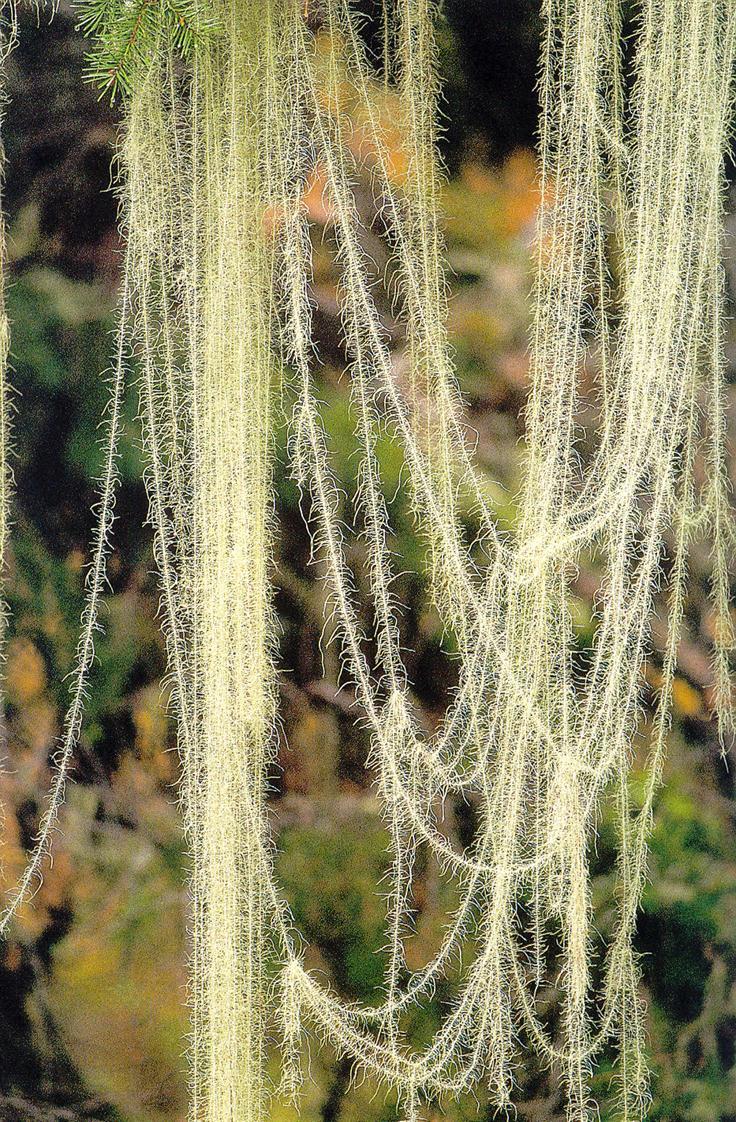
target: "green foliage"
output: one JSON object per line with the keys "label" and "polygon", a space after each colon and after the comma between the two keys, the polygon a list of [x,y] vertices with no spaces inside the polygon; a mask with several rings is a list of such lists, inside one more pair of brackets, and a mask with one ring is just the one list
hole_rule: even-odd
{"label": "green foliage", "polygon": [[[101,286],[72,281],[50,269],[28,269],[7,291],[7,308],[13,327],[13,385],[16,407],[13,467],[18,493],[15,504],[22,517],[31,517],[40,531],[45,547],[59,557],[86,542],[90,529],[89,509],[95,501],[91,480],[98,476],[102,462],[99,422],[109,395],[107,377],[99,375],[108,365],[113,316],[111,301]],[[141,491],[142,455],[135,442],[137,399],[132,385],[127,394],[123,424],[127,437],[121,463],[121,478]]]}
{"label": "green foliage", "polygon": [[378,821],[368,820],[338,826],[288,829],[280,837],[279,871],[293,908],[295,918],[307,939],[316,943],[331,966],[338,985],[365,1001],[373,1000],[380,988],[386,957],[380,952],[385,921],[385,905],[375,891],[375,886],[387,872],[386,837]]}
{"label": "green foliage", "polygon": [[95,41],[87,69],[87,79],[100,88],[100,97],[109,94],[112,102],[118,94],[129,95],[139,80],[148,70],[161,47],[166,44],[177,54],[184,58],[188,57],[198,42],[214,28],[215,23],[202,0],[78,0],[78,27]]}
{"label": "green foliage", "polygon": [[736,906],[736,860],[730,799],[725,798],[702,768],[702,757],[676,739],[666,787],[659,798],[651,846],[653,873],[643,897],[643,910],[639,920],[639,945],[644,954],[643,974],[650,1000],[650,1036],[654,1070],[654,1098],[650,1115],[652,1122],[704,1122],[711,1119],[731,1120],[736,1076],[733,1051],[736,954],[734,942]]}

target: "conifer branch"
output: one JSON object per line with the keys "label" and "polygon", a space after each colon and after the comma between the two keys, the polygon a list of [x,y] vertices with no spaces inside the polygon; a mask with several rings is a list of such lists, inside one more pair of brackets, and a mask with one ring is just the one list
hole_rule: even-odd
{"label": "conifer branch", "polygon": [[149,70],[159,50],[166,45],[182,58],[188,58],[197,45],[215,28],[215,21],[201,0],[78,0],[78,28],[94,41],[85,77],[99,88],[101,97],[108,95],[112,103],[118,95],[129,96],[138,82]]}

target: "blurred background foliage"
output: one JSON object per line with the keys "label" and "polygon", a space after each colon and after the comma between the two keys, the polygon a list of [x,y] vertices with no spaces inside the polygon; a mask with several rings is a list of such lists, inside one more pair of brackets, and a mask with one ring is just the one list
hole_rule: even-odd
{"label": "blurred background foliage", "polygon": [[[128,394],[122,479],[103,635],[74,776],[43,884],[0,949],[0,1122],[178,1122],[186,1112],[186,863],[176,803],[177,759],[162,680],[165,673],[133,384]],[[1,865],[8,883],[17,875],[33,837],[60,727],[77,633],[92,507],[120,260],[111,172],[118,121],[81,80],[85,54],[68,4],[49,25],[27,17],[8,74],[6,207],[9,215],[13,348],[15,496],[3,736]],[[501,524],[513,526],[526,388],[531,246],[538,199],[533,156],[539,16],[531,0],[446,0],[440,39],[446,84],[444,153],[449,172],[444,198],[451,286],[451,326],[459,376],[480,465]],[[709,620],[702,593],[708,554],[696,555],[675,693],[676,719],[652,844],[650,878],[637,931],[648,1001],[654,1081],[653,1122],[736,1122],[736,826],[733,779],[720,754],[709,710]],[[277,476],[279,528],[275,580],[280,627],[281,743],[272,796],[279,875],[309,946],[309,964],[327,974],[342,994],[365,1001],[379,999],[382,965],[386,840],[366,763],[366,736],[354,726],[349,690],[340,690],[334,647],[320,649],[325,595],[287,467],[285,428],[279,436]],[[454,684],[439,622],[425,603],[422,548],[413,531],[399,453],[387,437],[379,452],[391,502],[409,674],[429,728],[437,723]],[[322,397],[340,479],[349,494],[356,470],[337,310],[330,219],[317,169],[307,199],[315,229],[315,292]],[[301,1114],[305,1122],[391,1122],[396,1107],[367,1084],[352,1085],[350,1065],[315,1049]],[[418,968],[434,951],[453,894],[430,860],[418,864],[415,932],[407,946],[408,965]],[[519,1064],[519,1120],[553,1122],[562,1116],[553,1080],[531,1053]],[[604,818],[594,856],[596,917],[602,936],[611,928],[613,838]],[[359,190],[368,246],[380,271],[386,255],[368,175]],[[453,989],[450,977],[407,1029],[416,1043],[429,1038]],[[590,638],[595,571],[581,570],[574,603],[582,648]],[[435,1104],[432,1119],[491,1118],[481,1099]],[[451,806],[447,828],[463,844],[473,838],[473,807]],[[377,36],[376,3],[364,0],[366,38]],[[656,649],[646,671],[652,699],[659,683]],[[350,554],[358,583],[364,587],[359,541]],[[387,300],[384,312],[398,354],[402,345]],[[294,1112],[275,1106],[273,1122],[295,1122]]]}

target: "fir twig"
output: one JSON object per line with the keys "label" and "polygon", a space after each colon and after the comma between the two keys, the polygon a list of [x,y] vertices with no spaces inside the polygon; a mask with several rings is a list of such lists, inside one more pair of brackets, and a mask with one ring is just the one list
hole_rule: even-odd
{"label": "fir twig", "polygon": [[100,97],[109,94],[111,102],[120,94],[127,97],[149,68],[162,45],[168,42],[182,58],[188,57],[199,42],[214,29],[215,21],[205,10],[202,0],[78,0],[78,29],[95,40],[86,71],[86,78],[100,89]]}

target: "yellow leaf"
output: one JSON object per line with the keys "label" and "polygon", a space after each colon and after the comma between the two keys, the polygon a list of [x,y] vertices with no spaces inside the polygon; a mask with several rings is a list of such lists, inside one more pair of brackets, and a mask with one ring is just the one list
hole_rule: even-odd
{"label": "yellow leaf", "polygon": [[29,638],[19,638],[11,641],[8,646],[6,677],[6,689],[8,698],[12,701],[21,704],[25,703],[42,693],[46,685],[46,674],[44,658]]}
{"label": "yellow leaf", "polygon": [[688,717],[697,717],[702,711],[702,700],[700,692],[684,679],[678,677],[673,681],[672,692],[674,708],[680,715]]}

